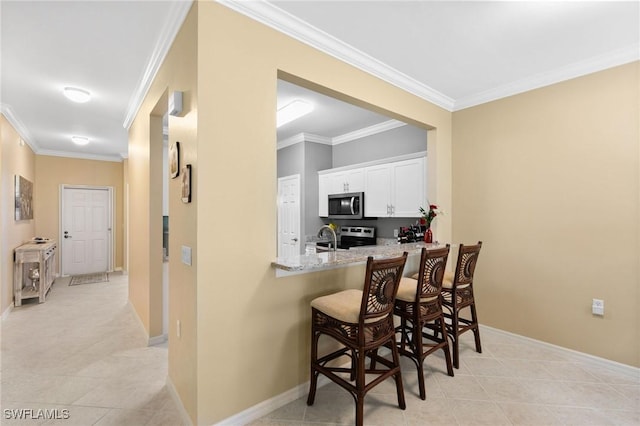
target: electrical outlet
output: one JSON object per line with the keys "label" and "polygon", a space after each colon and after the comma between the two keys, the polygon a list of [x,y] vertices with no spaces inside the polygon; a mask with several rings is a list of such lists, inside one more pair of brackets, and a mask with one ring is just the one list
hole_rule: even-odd
{"label": "electrical outlet", "polygon": [[397,238],[399,234],[399,230],[398,229],[394,229],[394,235],[393,233],[394,237],[396,237]]}
{"label": "electrical outlet", "polygon": [[177,321],[176,333],[178,338],[181,338],[181,322],[182,321],[178,320]]}
{"label": "electrical outlet", "polygon": [[592,304],[592,314],[602,316],[604,315],[604,301],[600,299],[593,299]]}

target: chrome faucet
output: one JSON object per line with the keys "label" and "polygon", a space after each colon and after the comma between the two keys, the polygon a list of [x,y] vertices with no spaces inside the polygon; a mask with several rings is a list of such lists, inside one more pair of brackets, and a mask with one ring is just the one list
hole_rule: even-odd
{"label": "chrome faucet", "polygon": [[327,225],[323,225],[319,230],[317,234],[317,237],[323,237],[323,234],[325,230],[329,230],[331,233],[333,237],[333,245],[332,247],[330,242],[329,250],[336,251],[337,247],[337,236],[334,229],[331,226]]}

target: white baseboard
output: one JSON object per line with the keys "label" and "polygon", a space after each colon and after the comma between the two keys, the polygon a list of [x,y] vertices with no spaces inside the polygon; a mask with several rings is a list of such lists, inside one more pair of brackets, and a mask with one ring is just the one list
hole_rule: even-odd
{"label": "white baseboard", "polygon": [[599,357],[567,348],[531,338],[506,331],[481,324],[480,325],[481,329],[486,329],[496,333],[501,334],[552,350],[558,353],[570,354],[578,361],[600,367],[618,371],[624,374],[639,375],[640,373],[640,368]]}
{"label": "white baseboard", "polygon": [[[306,395],[309,390],[310,381],[308,381],[274,397],[259,403],[243,411],[225,419],[215,425],[228,426],[245,425],[266,415],[277,409],[282,407]],[[331,382],[327,377],[320,375],[317,384],[317,390]],[[350,361],[343,365],[347,369],[350,365]]]}
{"label": "white baseboard", "polygon": [[140,328],[146,337],[149,339],[149,335],[144,325],[137,312],[133,306],[130,300],[127,300],[127,305],[130,309],[134,315]]}
{"label": "white baseboard", "polygon": [[153,346],[161,344],[167,341],[168,339],[168,334],[164,334],[159,336],[150,337],[148,341],[148,346]]}
{"label": "white baseboard", "polygon": [[[283,406],[307,394],[309,385],[308,380],[307,382],[265,401],[259,403],[216,424],[221,426],[242,425],[247,424],[258,419]],[[627,374],[636,375],[640,374],[640,368],[635,367],[609,360],[584,353],[523,336],[480,324],[481,329],[485,329],[517,339],[555,351],[559,353],[570,354],[579,361]],[[321,375],[318,381],[318,388],[319,388],[329,383],[329,379]],[[345,366],[349,366],[348,362]]]}
{"label": "white baseboard", "polygon": [[1,318],[2,321],[6,320],[13,309],[14,308],[14,304],[13,303],[9,305],[6,310],[2,313]]}
{"label": "white baseboard", "polygon": [[172,399],[176,405],[180,414],[182,421],[181,423],[185,425],[194,425],[184,406],[169,376],[167,376],[166,383],[167,389]]}

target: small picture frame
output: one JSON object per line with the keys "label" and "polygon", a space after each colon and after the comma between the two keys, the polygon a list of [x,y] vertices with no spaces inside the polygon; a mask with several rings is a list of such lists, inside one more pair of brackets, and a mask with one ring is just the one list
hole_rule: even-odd
{"label": "small picture frame", "polygon": [[171,145],[169,149],[168,157],[169,165],[169,172],[171,179],[175,178],[179,176],[180,168],[180,143],[176,141],[176,142]]}
{"label": "small picture frame", "polygon": [[182,172],[182,177],[181,198],[183,203],[191,203],[191,166],[192,165],[188,164],[183,167]]}

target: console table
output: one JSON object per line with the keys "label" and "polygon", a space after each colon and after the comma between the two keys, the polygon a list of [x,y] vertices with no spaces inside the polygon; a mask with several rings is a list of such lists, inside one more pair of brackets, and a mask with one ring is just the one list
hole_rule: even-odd
{"label": "console table", "polygon": [[14,300],[15,306],[21,306],[22,300],[32,298],[38,298],[40,303],[44,302],[47,293],[56,277],[56,257],[57,245],[55,241],[48,240],[40,243],[32,242],[21,245],[14,250]]}

